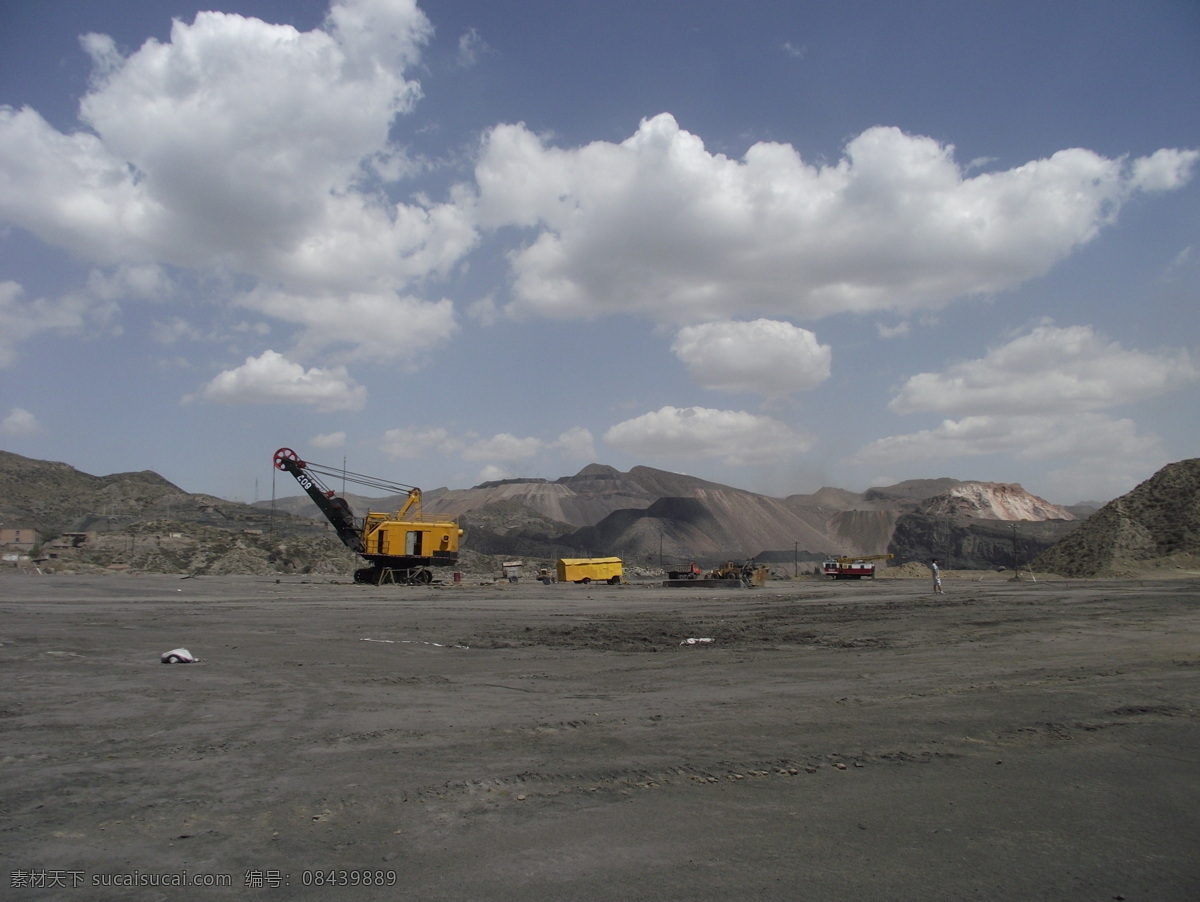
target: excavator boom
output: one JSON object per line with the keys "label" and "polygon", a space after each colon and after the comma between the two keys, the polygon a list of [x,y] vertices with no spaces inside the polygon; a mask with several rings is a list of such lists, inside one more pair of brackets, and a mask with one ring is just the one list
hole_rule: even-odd
{"label": "excavator boom", "polygon": [[308,464],[289,448],[281,448],[273,455],[276,468],[289,473],[293,476],[334,527],[341,541],[354,552],[361,554],[365,550],[361,533],[355,522],[354,516],[347,502],[325,486],[316,474],[308,471]]}

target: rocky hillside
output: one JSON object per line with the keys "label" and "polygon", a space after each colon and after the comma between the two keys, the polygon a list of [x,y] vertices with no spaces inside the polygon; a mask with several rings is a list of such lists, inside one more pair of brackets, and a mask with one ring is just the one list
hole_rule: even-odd
{"label": "rocky hillside", "polygon": [[[36,519],[38,528],[50,530],[88,529],[107,522],[110,518],[125,519],[142,516],[156,507],[163,513],[173,503],[178,507],[188,495],[155,473],[146,471],[98,477],[81,472],[64,463],[34,460],[0,450],[0,515],[6,523]],[[205,499],[209,504],[221,504],[218,498]]]}
{"label": "rocky hillside", "polygon": [[920,503],[897,519],[888,548],[898,565],[908,561],[926,561],[935,556],[947,569],[1005,569],[1026,564],[1078,526],[1075,515],[1032,494],[1015,484],[969,482],[956,484]]}
{"label": "rocky hillside", "polygon": [[151,520],[231,529],[259,529],[312,534],[325,531],[325,524],[276,512],[274,519],[269,507],[230,502],[210,495],[189,493],[151,471],[121,473],[101,477],[90,475],[63,463],[36,460],[0,450],[0,520],[6,525],[29,524],[48,538],[63,532],[116,532]]}
{"label": "rocky hillside", "polygon": [[32,555],[44,568],[60,570],[132,569],[147,572],[187,573],[351,572],[354,559],[325,523],[186,491],[150,471],[93,476],[63,463],[34,460],[0,450],[0,521],[6,526],[36,529],[40,539]]}
{"label": "rocky hillside", "polygon": [[970,482],[953,486],[946,492],[929,499],[922,505],[922,512],[931,516],[958,517],[963,516],[973,519],[984,519],[1012,521],[1076,520],[1074,514],[1062,507],[1050,503],[1025,491],[1020,485],[1010,484]]}
{"label": "rocky hillside", "polygon": [[188,576],[241,574],[256,575],[283,574],[319,574],[349,578],[357,566],[356,556],[331,535],[284,536],[175,523],[164,529],[165,524],[152,522],[135,531],[112,532],[96,535],[78,546],[49,543],[43,547],[37,561],[39,567],[61,572],[129,571],[149,573],[175,573]]}
{"label": "rocky hillside", "polygon": [[1190,567],[1200,552],[1200,457],[1168,465],[1127,494],[1105,505],[1070,535],[1044,553],[1035,563],[1036,568],[1066,576],[1085,577],[1115,577],[1132,575],[1150,568],[1170,566],[1172,559],[1187,559]]}

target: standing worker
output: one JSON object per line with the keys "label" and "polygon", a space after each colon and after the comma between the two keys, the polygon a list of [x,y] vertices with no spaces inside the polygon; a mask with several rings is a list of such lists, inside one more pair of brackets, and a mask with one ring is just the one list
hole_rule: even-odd
{"label": "standing worker", "polygon": [[936,558],[932,558],[930,564],[932,576],[934,594],[944,594],[940,573],[939,565]]}

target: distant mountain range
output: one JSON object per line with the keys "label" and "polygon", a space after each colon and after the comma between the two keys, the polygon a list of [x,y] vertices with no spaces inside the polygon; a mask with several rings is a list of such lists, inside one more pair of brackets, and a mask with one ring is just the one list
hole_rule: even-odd
{"label": "distant mountain range", "polygon": [[[550,559],[565,556],[619,555],[632,565],[672,567],[691,560],[707,566],[731,559],[786,565],[816,562],[826,556],[892,554],[894,564],[936,556],[949,568],[1012,567],[1014,555],[1027,562],[1073,530],[1092,509],[1055,506],[1015,485],[947,479],[911,480],[861,493],[827,487],[811,494],[776,498],[641,465],[626,472],[595,463],[572,475],[555,480],[517,479],[487,482],[468,489],[435,489],[422,496],[425,514],[457,517],[466,531],[463,548],[469,554]],[[62,463],[39,461],[0,451],[0,523],[37,528],[47,539],[66,533],[168,534],[182,529],[232,531],[262,544],[263,559],[279,557],[268,540],[327,539],[336,559],[339,546],[316,507],[302,494],[248,505],[184,491],[151,471],[94,477]],[[370,498],[346,493],[345,498],[359,517],[368,510],[395,511],[404,497]]]}
{"label": "distant mountain range", "polygon": [[[62,463],[36,460],[0,450],[0,523],[7,557],[33,556],[40,567],[83,572],[104,569],[128,569],[146,572],[219,573],[336,572],[351,568],[353,557],[322,522],[200,494],[188,493],[150,470],[96,477]],[[23,540],[32,530],[39,538],[33,544]]]}
{"label": "distant mountain range", "polygon": [[[893,565],[936,556],[949,569],[1009,568],[1017,563],[1068,576],[1123,576],[1158,569],[1200,573],[1200,458],[1169,464],[1129,493],[1104,505],[1055,506],[1011,484],[937,479],[907,481],[858,493],[832,487],[779,499],[645,466],[623,472],[597,463],[558,480],[518,479],[489,482],[467,489],[438,489],[423,494],[425,514],[457,517],[466,530],[463,559],[489,568],[487,555],[552,559],[560,556],[621,555],[630,565],[671,567],[692,560],[705,565],[752,558],[787,569],[832,555],[893,554]],[[149,571],[198,573],[295,572],[348,573],[356,563],[305,494],[249,505],[187,492],[151,471],[92,476],[63,463],[36,460],[0,450],[0,525],[10,541],[14,530],[37,530],[40,558],[79,568],[125,567]],[[403,497],[369,498],[347,493],[346,498],[360,516],[369,509],[393,511],[403,503]]]}
{"label": "distant mountain range", "polygon": [[[557,479],[513,479],[484,483],[469,489],[437,489],[423,494],[425,513],[459,518],[467,532],[465,546],[487,554],[549,558],[564,556],[617,555],[642,565],[671,567],[692,560],[708,566],[729,559],[784,564],[816,561],[831,555],[893,554],[895,563],[937,555],[950,567],[977,568],[1011,565],[1013,532],[1002,525],[1013,519],[1027,524],[1019,538],[1026,561],[1070,531],[1091,509],[1057,507],[1010,484],[967,482],[950,479],[912,480],[859,493],[827,487],[811,494],[777,498],[641,465],[626,472],[594,463],[574,475]],[[374,499],[345,495],[355,511],[397,509],[403,497]],[[305,495],[275,501],[277,508],[314,518],[320,514]]]}

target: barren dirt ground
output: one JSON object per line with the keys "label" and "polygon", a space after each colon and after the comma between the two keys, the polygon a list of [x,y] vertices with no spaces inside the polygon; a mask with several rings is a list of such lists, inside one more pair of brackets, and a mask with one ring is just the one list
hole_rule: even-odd
{"label": "barren dirt ground", "polygon": [[[1194,900],[1200,897],[1200,581],[948,581],[945,597],[931,596],[925,580],[771,583],[762,589],[728,590],[522,584],[379,587],[274,578],[72,577],[0,577],[0,876],[3,899],[327,898],[332,899]],[[162,665],[160,654],[181,645],[203,659],[196,665]],[[145,886],[183,878],[190,882],[229,881],[226,888]]]}

